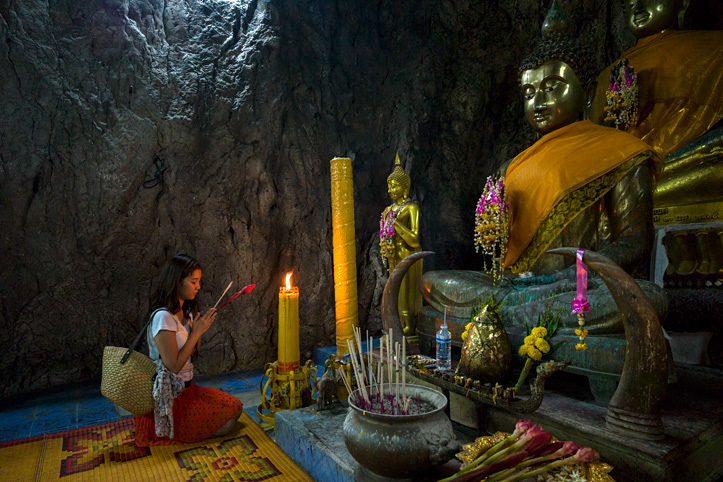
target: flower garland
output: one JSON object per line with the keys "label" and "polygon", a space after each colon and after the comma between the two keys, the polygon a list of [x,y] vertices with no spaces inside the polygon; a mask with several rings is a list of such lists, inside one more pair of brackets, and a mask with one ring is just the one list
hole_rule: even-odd
{"label": "flower garland", "polygon": [[[485,258],[485,270],[492,273],[494,285],[502,278],[502,262],[506,254],[509,234],[509,204],[504,200],[505,194],[505,188],[503,180],[490,176],[487,180],[485,188],[479,201],[475,213],[475,222],[474,237],[476,253],[481,248],[484,254],[490,255],[493,259],[492,265],[489,269]],[[499,245],[499,257],[496,255]]]}
{"label": "flower garland", "polygon": [[396,233],[394,229],[394,224],[396,216],[393,209],[389,209],[386,215],[382,213],[380,221],[380,254],[385,267],[389,268],[389,259],[394,251],[393,239]]}
{"label": "flower garland", "polygon": [[623,59],[611,69],[610,82],[606,95],[607,101],[607,106],[603,108],[607,113],[605,120],[607,122],[614,122],[616,128],[626,130],[633,126],[637,123],[638,115],[638,87],[637,76],[633,68],[629,66],[628,59]]}
{"label": "flower garland", "polygon": [[572,314],[577,314],[578,322],[580,328],[575,330],[575,334],[579,337],[580,342],[574,347],[578,350],[586,350],[587,346],[584,340],[588,333],[584,328],[585,322],[585,314],[589,311],[590,305],[587,300],[587,275],[588,269],[583,261],[584,249],[578,249],[576,258],[577,286],[577,292],[576,297],[572,303]]}

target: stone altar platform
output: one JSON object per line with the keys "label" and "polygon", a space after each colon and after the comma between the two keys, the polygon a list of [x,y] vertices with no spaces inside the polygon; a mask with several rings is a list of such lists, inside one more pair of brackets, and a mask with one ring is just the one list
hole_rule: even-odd
{"label": "stone altar platform", "polygon": [[[616,467],[610,475],[618,482],[715,482],[723,475],[723,369],[691,365],[676,364],[677,382],[669,385],[662,413],[666,436],[662,441],[654,442],[625,438],[605,427],[606,408],[595,401],[584,376],[558,372],[548,380],[545,396],[539,410],[529,415],[515,414],[504,409],[477,404],[457,393],[450,393],[448,410],[461,444],[471,442],[474,433],[489,434],[499,431],[511,432],[519,418],[530,418],[561,440],[572,440],[592,447],[600,453],[602,460]],[[334,409],[317,412],[314,406],[299,410],[276,413],[276,443],[316,481],[351,482],[357,463],[346,450],[341,431],[347,408],[337,401]],[[419,482],[434,481],[452,474],[459,468],[459,461],[453,460]],[[407,382],[438,388],[407,373]],[[412,346],[410,351],[418,351],[418,346]]]}
{"label": "stone altar platform", "polygon": [[[714,482],[723,476],[723,376],[722,370],[688,365],[676,365],[678,382],[670,385],[663,405],[662,418],[666,435],[664,441],[652,442],[624,437],[606,428],[605,423],[606,408],[598,404],[587,389],[586,379],[582,376],[559,372],[549,379],[544,399],[536,413],[521,415],[500,408],[477,404],[454,392],[450,396],[450,413],[453,421],[476,429],[479,433],[490,434],[498,431],[511,432],[519,418],[529,418],[561,440],[573,440],[583,445],[592,447],[600,453],[602,460],[614,466],[611,476],[618,482]],[[408,376],[409,382],[430,385]]]}

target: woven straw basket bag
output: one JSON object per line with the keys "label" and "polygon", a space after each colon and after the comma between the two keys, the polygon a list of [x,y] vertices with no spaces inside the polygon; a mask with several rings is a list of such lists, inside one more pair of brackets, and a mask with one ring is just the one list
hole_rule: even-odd
{"label": "woven straw basket bag", "polygon": [[154,410],[154,401],[152,393],[153,387],[153,377],[156,373],[156,368],[154,362],[146,356],[136,351],[132,351],[124,364],[120,361],[129,349],[124,347],[106,346],[103,354],[102,371],[101,394],[134,415],[144,415]]}
{"label": "woven straw basket bag", "polygon": [[134,350],[158,309],[152,313],[148,322],[129,348],[110,346],[104,348],[102,368],[101,394],[113,402],[134,415],[144,415],[154,410],[153,385],[153,378],[156,373],[155,363],[148,357]]}

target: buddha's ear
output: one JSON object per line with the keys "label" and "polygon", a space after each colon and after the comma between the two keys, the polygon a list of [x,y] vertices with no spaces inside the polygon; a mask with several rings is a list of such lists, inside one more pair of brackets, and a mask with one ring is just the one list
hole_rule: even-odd
{"label": "buddha's ear", "polygon": [[594,99],[595,94],[597,87],[597,80],[591,80],[587,85],[585,92],[585,103],[583,113],[583,119],[590,120],[590,112]]}

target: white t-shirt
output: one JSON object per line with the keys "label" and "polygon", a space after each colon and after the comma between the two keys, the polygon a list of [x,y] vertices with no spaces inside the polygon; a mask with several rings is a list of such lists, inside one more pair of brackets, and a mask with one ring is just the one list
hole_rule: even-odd
{"label": "white t-shirt", "polygon": [[[168,330],[176,333],[176,340],[179,352],[187,342],[190,328],[188,324],[184,325],[179,321],[175,315],[164,309],[156,312],[147,331],[147,340],[149,348],[149,357],[154,361],[160,359],[161,357],[154,339],[160,330]],[[185,382],[190,381],[193,377],[193,365],[190,358],[178,374]]]}

